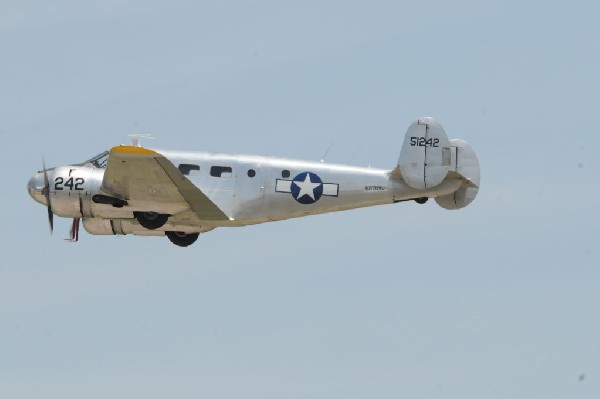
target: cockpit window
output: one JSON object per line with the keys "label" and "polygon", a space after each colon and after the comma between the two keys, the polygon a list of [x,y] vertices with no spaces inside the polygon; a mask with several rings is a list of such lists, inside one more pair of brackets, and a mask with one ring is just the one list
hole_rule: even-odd
{"label": "cockpit window", "polygon": [[105,151],[88,160],[78,165],[83,165],[90,164],[97,168],[103,169],[106,168],[107,160],[108,162],[109,151]]}

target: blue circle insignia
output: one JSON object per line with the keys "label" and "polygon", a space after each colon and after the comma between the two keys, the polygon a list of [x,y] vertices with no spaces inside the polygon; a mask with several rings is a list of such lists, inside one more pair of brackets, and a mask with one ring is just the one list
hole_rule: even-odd
{"label": "blue circle insignia", "polygon": [[321,197],[323,193],[323,183],[319,176],[311,172],[302,172],[292,179],[291,192],[294,199],[301,204],[312,204],[318,201]]}

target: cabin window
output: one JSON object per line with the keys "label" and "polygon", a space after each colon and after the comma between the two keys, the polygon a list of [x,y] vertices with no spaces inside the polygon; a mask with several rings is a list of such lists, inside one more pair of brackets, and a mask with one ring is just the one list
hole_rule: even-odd
{"label": "cabin window", "polygon": [[289,178],[290,176],[290,171],[286,169],[281,172],[281,176],[284,178]]}
{"label": "cabin window", "polygon": [[179,171],[184,175],[190,175],[192,171],[199,171],[200,169],[199,165],[191,164],[180,164],[178,167]]}
{"label": "cabin window", "polygon": [[228,178],[232,177],[232,168],[227,166],[212,166],[210,170],[210,175],[214,177],[217,177]]}
{"label": "cabin window", "polygon": [[248,177],[252,178],[256,176],[256,171],[253,169],[249,169],[247,172]]}

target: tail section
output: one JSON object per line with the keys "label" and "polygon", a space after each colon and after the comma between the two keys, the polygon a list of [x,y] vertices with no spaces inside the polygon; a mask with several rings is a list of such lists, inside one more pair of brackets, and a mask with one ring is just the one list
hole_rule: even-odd
{"label": "tail section", "polygon": [[432,118],[426,117],[416,120],[408,129],[398,162],[398,169],[404,181],[412,188],[422,190],[434,188],[440,184],[448,177],[453,177],[462,180],[463,184],[453,193],[435,198],[438,205],[446,209],[460,209],[470,204],[475,198],[479,190],[480,178],[480,171],[478,159],[471,147],[463,140],[455,139],[449,140],[442,126]]}
{"label": "tail section", "polygon": [[446,134],[442,126],[432,118],[426,117],[417,120],[410,126],[406,134],[404,142],[398,162],[400,172],[405,182],[414,189],[425,189],[432,188],[440,184],[445,178],[449,172],[451,159],[450,154],[450,143]]}
{"label": "tail section", "polygon": [[464,182],[459,189],[453,193],[435,198],[436,202],[442,207],[446,209],[452,210],[464,208],[474,200],[479,190],[480,182],[480,168],[477,156],[471,147],[466,141],[458,139],[450,140],[451,146],[451,161],[452,173],[456,173]]}

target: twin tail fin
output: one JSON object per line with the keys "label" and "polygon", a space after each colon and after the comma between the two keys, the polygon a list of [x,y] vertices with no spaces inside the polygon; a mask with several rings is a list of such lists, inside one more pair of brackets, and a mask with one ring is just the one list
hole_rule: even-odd
{"label": "twin tail fin", "polygon": [[398,162],[398,169],[402,178],[408,186],[420,190],[426,190],[439,186],[449,175],[459,177],[464,183],[453,193],[435,198],[437,203],[445,209],[460,209],[471,203],[475,198],[479,189],[480,179],[480,171],[478,159],[474,151],[466,141],[458,139],[449,140],[444,128],[431,117],[423,117],[411,124],[406,134]]}

